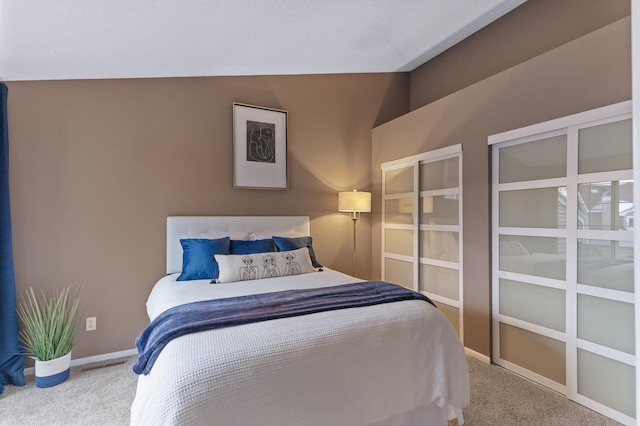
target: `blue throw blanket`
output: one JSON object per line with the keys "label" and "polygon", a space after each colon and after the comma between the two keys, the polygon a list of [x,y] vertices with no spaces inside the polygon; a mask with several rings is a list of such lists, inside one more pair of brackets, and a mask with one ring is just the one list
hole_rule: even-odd
{"label": "blue throw blanket", "polygon": [[189,333],[250,323],[340,309],[367,306],[406,300],[423,300],[435,306],[431,300],[425,296],[400,286],[384,282],[376,281],[300,290],[289,290],[277,292],[195,302],[174,307],[160,314],[140,335],[136,341],[139,357],[132,370],[137,374],[148,374],[160,353],[170,340]]}

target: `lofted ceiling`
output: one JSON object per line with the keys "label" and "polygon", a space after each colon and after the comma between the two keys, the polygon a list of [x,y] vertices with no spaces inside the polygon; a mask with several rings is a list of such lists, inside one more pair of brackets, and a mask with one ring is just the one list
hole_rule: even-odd
{"label": "lofted ceiling", "polygon": [[0,81],[205,76],[350,73],[410,71],[520,5],[526,0],[0,0]]}

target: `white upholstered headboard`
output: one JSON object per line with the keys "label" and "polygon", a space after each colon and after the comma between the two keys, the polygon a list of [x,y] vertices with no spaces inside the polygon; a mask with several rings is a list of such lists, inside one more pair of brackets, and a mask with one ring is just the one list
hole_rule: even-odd
{"label": "white upholstered headboard", "polygon": [[310,235],[309,216],[169,216],[167,220],[167,247],[166,270],[167,274],[181,272],[183,251],[179,240],[189,234],[239,233],[243,232],[277,236],[298,235]]}

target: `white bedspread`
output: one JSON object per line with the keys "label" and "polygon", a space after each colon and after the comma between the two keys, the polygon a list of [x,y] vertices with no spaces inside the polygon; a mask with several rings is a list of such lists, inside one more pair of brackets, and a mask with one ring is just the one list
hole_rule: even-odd
{"label": "white bedspread", "polygon": [[[459,410],[469,402],[468,375],[464,351],[456,333],[443,315],[426,302],[416,300],[312,314],[190,334],[174,340],[162,351],[149,375],[140,377],[131,412],[131,425],[183,424],[224,425],[444,425],[451,408]],[[175,282],[176,275],[164,276],[154,288],[146,305],[151,319],[172,306],[199,300],[269,292],[293,288],[308,288],[349,283],[358,280],[335,271],[326,271],[292,277],[212,285],[207,281]]]}

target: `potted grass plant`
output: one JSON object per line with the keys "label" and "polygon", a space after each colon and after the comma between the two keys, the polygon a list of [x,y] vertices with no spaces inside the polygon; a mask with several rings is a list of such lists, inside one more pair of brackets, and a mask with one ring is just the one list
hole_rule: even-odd
{"label": "potted grass plant", "polygon": [[20,337],[27,354],[35,358],[35,366],[36,386],[41,388],[54,386],[65,381],[69,377],[71,356],[71,351],[75,343],[75,337],[78,320],[79,289],[68,286],[48,296],[43,290],[36,291],[31,287],[22,295],[22,299],[18,306],[18,315],[22,322]]}

